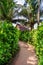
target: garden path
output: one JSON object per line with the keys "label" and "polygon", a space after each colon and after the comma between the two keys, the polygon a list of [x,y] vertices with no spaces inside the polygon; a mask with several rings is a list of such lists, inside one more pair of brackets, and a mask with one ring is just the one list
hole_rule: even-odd
{"label": "garden path", "polygon": [[37,57],[35,53],[34,47],[32,45],[28,44],[24,43],[26,42],[21,42],[21,40],[19,43],[20,47],[20,51],[17,57],[13,62],[11,65],[37,65]]}

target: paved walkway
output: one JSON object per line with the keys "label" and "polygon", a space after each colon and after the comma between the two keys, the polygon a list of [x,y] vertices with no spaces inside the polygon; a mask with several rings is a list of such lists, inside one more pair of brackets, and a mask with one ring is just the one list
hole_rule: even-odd
{"label": "paved walkway", "polygon": [[19,43],[20,47],[20,51],[18,56],[17,57],[12,63],[11,65],[37,65],[37,59],[33,46],[29,44],[28,46],[26,43],[20,41]]}

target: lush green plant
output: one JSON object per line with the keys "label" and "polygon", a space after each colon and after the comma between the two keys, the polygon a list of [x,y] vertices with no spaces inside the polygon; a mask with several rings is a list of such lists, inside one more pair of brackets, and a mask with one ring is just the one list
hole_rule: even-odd
{"label": "lush green plant", "polygon": [[34,46],[35,46],[36,52],[37,56],[38,54],[39,61],[38,65],[43,65],[43,23],[42,25],[38,27],[38,30],[34,30],[32,31],[33,33],[32,41]]}
{"label": "lush green plant", "polygon": [[0,10],[2,15],[0,15],[1,19],[2,17],[7,19],[10,20],[12,19],[13,9],[15,6],[15,2],[14,4],[13,0],[0,0]]}
{"label": "lush green plant", "polygon": [[31,41],[31,36],[29,31],[27,30],[23,30],[25,31],[21,31],[20,38],[20,40],[27,42],[27,41]]}
{"label": "lush green plant", "polygon": [[4,65],[6,63],[12,58],[13,54],[16,55],[16,54],[19,49],[18,41],[19,39],[19,31],[15,28],[12,26],[12,24],[5,21],[6,22],[0,22],[0,65]]}

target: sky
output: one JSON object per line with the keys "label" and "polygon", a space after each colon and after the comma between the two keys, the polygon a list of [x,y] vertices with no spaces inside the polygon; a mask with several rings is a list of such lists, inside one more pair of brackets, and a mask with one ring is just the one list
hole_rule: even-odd
{"label": "sky", "polygon": [[43,9],[43,0],[41,0],[41,4],[40,7],[42,11]]}
{"label": "sky", "polygon": [[18,2],[16,3],[19,4],[23,5],[25,2],[25,0],[14,0]]}

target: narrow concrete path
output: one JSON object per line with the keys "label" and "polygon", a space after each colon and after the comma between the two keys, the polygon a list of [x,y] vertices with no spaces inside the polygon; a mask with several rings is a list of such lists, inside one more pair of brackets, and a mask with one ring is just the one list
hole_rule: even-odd
{"label": "narrow concrete path", "polygon": [[26,43],[20,41],[19,43],[20,47],[20,51],[18,56],[17,57],[13,62],[11,65],[37,65],[37,59],[33,46],[29,44],[28,46]]}

